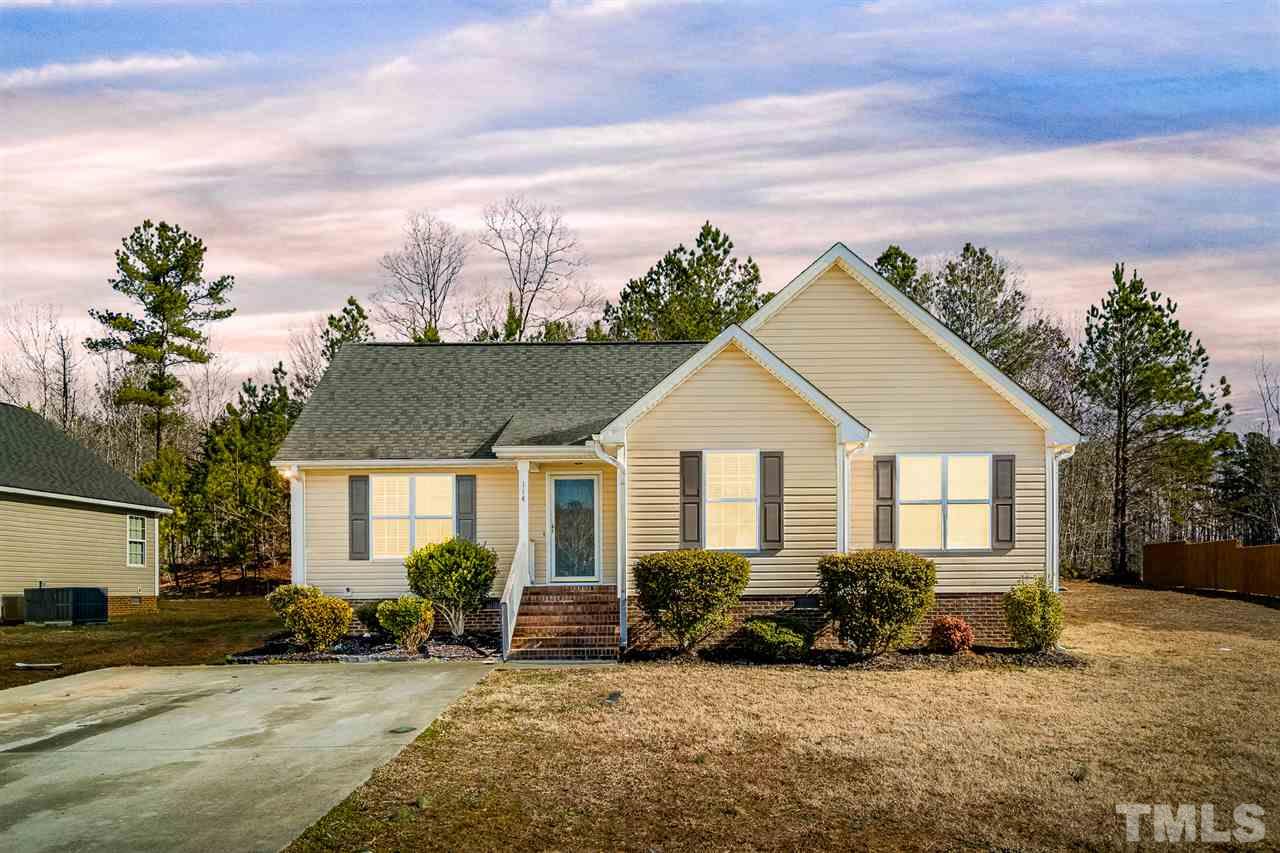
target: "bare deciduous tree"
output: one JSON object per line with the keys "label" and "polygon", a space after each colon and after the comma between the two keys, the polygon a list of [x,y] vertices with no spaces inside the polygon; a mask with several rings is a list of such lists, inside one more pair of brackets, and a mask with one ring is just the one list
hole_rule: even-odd
{"label": "bare deciduous tree", "polygon": [[467,239],[454,226],[425,210],[408,214],[402,247],[383,256],[379,264],[389,280],[373,297],[376,320],[407,340],[422,341],[437,339],[449,296],[459,281],[468,251]]}
{"label": "bare deciduous tree", "polygon": [[515,310],[516,340],[525,340],[528,334],[550,322],[563,322],[595,308],[599,299],[593,288],[576,277],[586,263],[575,234],[568,228],[560,211],[519,196],[512,196],[485,209],[479,243],[499,256],[505,265],[509,278],[508,292]]}
{"label": "bare deciduous tree", "polygon": [[0,396],[18,405],[27,405],[68,433],[72,433],[84,391],[79,370],[83,355],[74,338],[60,323],[58,310],[52,306],[27,306],[18,303],[7,311],[0,322],[15,351],[13,357],[0,368]]}

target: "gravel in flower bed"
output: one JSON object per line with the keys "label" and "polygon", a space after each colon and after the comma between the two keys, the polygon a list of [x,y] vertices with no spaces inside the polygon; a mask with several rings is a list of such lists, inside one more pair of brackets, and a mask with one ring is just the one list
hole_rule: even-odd
{"label": "gravel in flower bed", "polygon": [[273,636],[260,647],[227,656],[227,663],[244,664],[290,662],[336,662],[439,660],[498,660],[498,638],[496,634],[469,634],[457,639],[447,636],[433,636],[421,649],[418,655],[406,655],[398,645],[371,634],[349,635],[326,652],[311,652],[300,649],[292,643],[287,632]]}

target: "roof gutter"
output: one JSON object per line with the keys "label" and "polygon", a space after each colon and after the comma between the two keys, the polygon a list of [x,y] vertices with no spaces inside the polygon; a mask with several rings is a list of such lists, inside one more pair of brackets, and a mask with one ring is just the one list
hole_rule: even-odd
{"label": "roof gutter", "polygon": [[64,501],[143,511],[166,515],[173,513],[173,509],[168,507],[161,507],[106,500],[60,493],[54,493],[7,486],[0,486],[0,493],[6,493]]}
{"label": "roof gutter", "polygon": [[527,445],[495,446],[493,450],[498,459],[523,459],[533,461],[542,461],[592,459],[596,456],[589,445]]}
{"label": "roof gutter", "polygon": [[272,466],[279,469],[347,468],[352,469],[375,468],[494,467],[510,467],[513,463],[504,459],[482,458],[460,458],[458,459],[343,459],[297,460],[279,459],[270,461]]}

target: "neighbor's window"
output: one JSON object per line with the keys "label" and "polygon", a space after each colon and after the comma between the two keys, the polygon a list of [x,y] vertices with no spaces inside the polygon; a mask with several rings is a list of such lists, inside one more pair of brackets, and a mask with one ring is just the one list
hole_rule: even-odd
{"label": "neighbor's window", "polygon": [[146,563],[146,521],[144,517],[129,515],[127,519],[127,564],[132,567],[144,567]]}
{"label": "neighbor's window", "polygon": [[375,475],[370,478],[371,496],[371,557],[376,558],[402,558],[417,548],[448,540],[454,536],[454,479],[452,474],[416,474],[412,475]]}
{"label": "neighbor's window", "polygon": [[982,550],[991,548],[991,454],[968,454],[932,455],[914,454],[898,456],[898,511],[899,517],[898,548],[919,550]]}
{"label": "neighbor's window", "polygon": [[706,484],[705,515],[705,540],[707,548],[726,550],[753,550],[758,548],[759,480],[759,451],[746,451],[707,451],[704,455]]}

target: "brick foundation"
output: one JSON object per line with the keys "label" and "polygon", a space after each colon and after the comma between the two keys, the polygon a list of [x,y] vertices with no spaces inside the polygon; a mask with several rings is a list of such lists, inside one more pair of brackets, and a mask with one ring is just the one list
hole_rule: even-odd
{"label": "brick foundation", "polygon": [[[466,620],[466,628],[468,633],[497,633],[500,629],[500,615],[499,602],[498,598],[492,598],[477,612],[468,616]],[[437,636],[449,634],[449,626],[441,613],[437,609],[433,626],[432,635]],[[349,603],[353,609],[371,600],[348,599]],[[376,602],[387,599],[371,599]]]}
{"label": "brick foundation", "polygon": [[[744,596],[740,604],[732,613],[730,625],[707,639],[701,646],[728,648],[738,645],[742,639],[741,629],[744,622],[755,617],[783,618],[806,625],[815,635],[815,647],[821,649],[842,649],[832,625],[826,623],[815,596]],[[940,615],[960,615],[973,627],[976,645],[1005,646],[1010,644],[999,593],[938,593],[934,607],[921,622],[917,634],[917,643],[922,645],[926,642],[934,617]],[[670,647],[673,643],[659,634],[632,597],[628,603],[628,649],[646,650]]]}
{"label": "brick foundation", "polygon": [[108,595],[108,618],[110,619],[142,613],[156,612],[158,608],[158,601],[156,596],[116,596]]}

